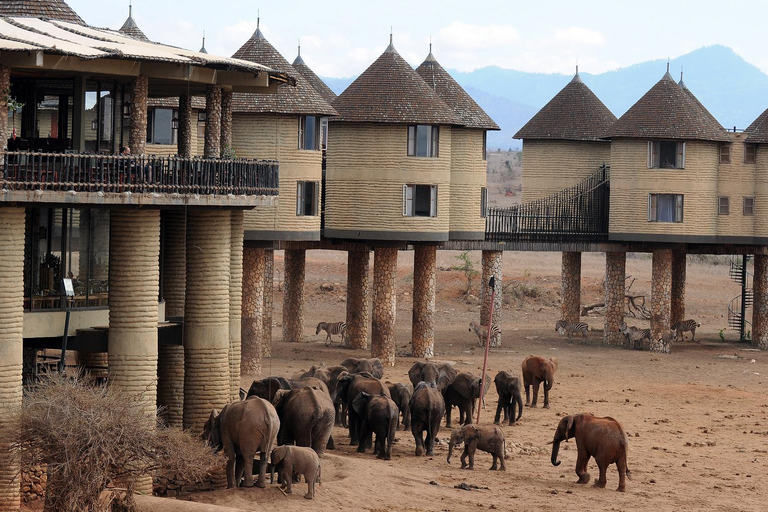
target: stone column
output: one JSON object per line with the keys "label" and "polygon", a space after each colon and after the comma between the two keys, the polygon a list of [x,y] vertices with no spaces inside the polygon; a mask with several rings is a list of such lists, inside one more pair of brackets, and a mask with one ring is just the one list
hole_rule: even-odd
{"label": "stone column", "polygon": [[371,356],[379,358],[385,366],[394,366],[395,360],[396,338],[395,334],[396,314],[396,282],[398,249],[390,247],[376,247],[374,251],[373,302]]}
{"label": "stone column", "polygon": [[220,86],[212,85],[208,85],[206,97],[206,118],[205,131],[204,158],[219,158],[221,153],[221,147],[220,143],[221,135],[221,121],[222,89]]}
{"label": "stone column", "polygon": [[[482,251],[482,269],[481,300],[480,321],[481,325],[488,326],[490,321],[490,312],[492,292],[489,286],[490,277],[495,276],[496,295],[494,301],[493,324],[501,328],[502,298],[502,281],[503,251]],[[499,334],[492,337],[490,341],[490,347],[501,347],[501,335]]]}
{"label": "stone column", "polygon": [[183,345],[159,345],[158,350],[158,357],[157,406],[161,407],[160,416],[167,425],[179,428],[183,428],[185,359]]}
{"label": "stone column", "polygon": [[653,251],[651,294],[651,351],[670,353],[672,343],[661,338],[669,332],[670,322],[670,310],[672,279],[672,249],[658,249]]}
{"label": "stone column", "polygon": [[135,155],[145,155],[147,133],[148,83],[148,78],[144,76],[138,76],[133,79],[131,91],[132,96],[131,105],[129,142],[131,153]]}
{"label": "stone column", "polygon": [[229,402],[230,394],[229,358],[229,295],[231,235],[231,213],[226,210],[189,210],[187,225],[187,282],[185,308],[185,391],[183,421],[185,429],[193,429],[196,433],[201,431],[213,408],[220,409]]}
{"label": "stone column", "polygon": [[[2,115],[0,118],[0,152],[4,151],[7,146],[7,141],[10,137],[8,125],[8,115]],[[4,66],[0,66],[0,91],[10,91],[10,68]],[[0,94],[0,112],[8,114],[8,94]]]}
{"label": "stone column", "polygon": [[233,127],[232,114],[232,102],[233,94],[231,90],[223,89],[221,95],[221,135],[220,141],[221,155],[223,158],[225,150],[232,148]]}
{"label": "stone column", "polygon": [[241,373],[247,375],[256,375],[261,373],[263,325],[264,265],[265,261],[263,248],[246,247],[244,250],[243,265],[242,330]]}
{"label": "stone column", "polygon": [[193,153],[192,146],[192,139],[197,136],[193,132],[193,128],[196,122],[193,118],[192,97],[187,94],[183,94],[179,98],[177,145],[177,149],[179,156],[186,158],[191,158]]}
{"label": "stone column", "polygon": [[754,298],[753,305],[752,332],[752,345],[763,350],[768,349],[768,256],[755,253],[754,260],[753,293]]}
{"label": "stone column", "polygon": [[273,306],[274,280],[274,249],[265,249],[264,256],[265,265],[264,266],[264,277],[263,300],[262,316],[263,334],[261,342],[261,353],[263,358],[267,358],[271,357],[272,339]]}
{"label": "stone column", "polygon": [[[0,430],[11,428],[8,413],[16,412],[22,405],[23,335],[23,270],[25,239],[25,208],[0,206],[0,327],[0,397],[0,409],[4,410],[0,417]],[[0,443],[0,512],[18,511],[20,506],[20,481],[19,477],[20,457],[16,451],[10,451],[8,445]],[[5,68],[0,68],[0,81]]]}
{"label": "stone column", "polygon": [[230,279],[229,283],[230,297],[229,338],[230,399],[234,401],[239,400],[240,379],[241,367],[241,332],[243,284],[243,273],[244,215],[243,210],[231,211],[231,242],[230,265]]}
{"label": "stone column", "polygon": [[306,250],[286,249],[284,253],[285,270],[284,275],[283,327],[283,342],[303,342],[303,317],[304,295],[305,270]]}
{"label": "stone column", "polygon": [[110,385],[133,395],[142,395],[147,413],[154,416],[157,402],[159,262],[160,248],[160,210],[132,209],[128,210],[112,210],[111,217],[109,316],[109,373]]}
{"label": "stone column", "polygon": [[685,320],[685,297],[686,275],[687,252],[685,248],[674,250],[672,254],[672,273],[671,296],[671,302],[670,325],[672,325]]}
{"label": "stone column", "polygon": [[[82,367],[86,374],[90,376],[93,379],[107,379],[109,375],[108,362],[108,352],[81,352],[83,351],[77,353],[77,364]],[[158,406],[160,401],[158,397]]]}
{"label": "stone column", "polygon": [[612,345],[622,345],[624,342],[624,337],[619,331],[620,325],[624,321],[625,303],[626,257],[626,253],[622,252],[606,252],[606,258],[605,281],[605,302],[604,343]]}
{"label": "stone column", "polygon": [[581,275],[581,252],[562,252],[562,259],[561,292],[562,299],[561,306],[561,318],[568,322],[579,322],[580,318],[580,297]]}
{"label": "stone column", "polygon": [[370,301],[370,251],[366,249],[361,251],[348,251],[347,286],[346,321],[347,325],[346,342],[348,348],[363,349],[368,348],[368,332]]}
{"label": "stone column", "polygon": [[435,294],[436,252],[436,246],[415,246],[414,250],[413,299],[412,340],[412,356],[419,358],[430,358],[434,356],[434,328]]}

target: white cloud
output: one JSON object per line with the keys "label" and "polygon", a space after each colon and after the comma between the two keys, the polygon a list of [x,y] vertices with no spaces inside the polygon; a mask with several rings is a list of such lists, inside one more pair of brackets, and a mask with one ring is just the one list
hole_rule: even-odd
{"label": "white cloud", "polygon": [[455,21],[449,25],[439,30],[434,38],[435,42],[440,44],[441,48],[449,49],[480,50],[490,49],[505,45],[517,43],[521,38],[519,33],[512,25],[474,25]]}
{"label": "white cloud", "polygon": [[602,34],[593,30],[581,27],[571,27],[566,29],[557,31],[555,34],[554,39],[561,42],[571,44],[591,46],[601,46],[605,44],[605,39]]}

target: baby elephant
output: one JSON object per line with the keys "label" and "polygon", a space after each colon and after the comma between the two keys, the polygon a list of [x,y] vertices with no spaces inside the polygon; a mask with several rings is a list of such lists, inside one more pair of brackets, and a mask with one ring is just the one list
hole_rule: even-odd
{"label": "baby elephant", "polygon": [[593,487],[604,488],[606,484],[606,472],[609,465],[616,463],[619,474],[619,482],[618,491],[625,492],[625,477],[630,478],[630,471],[627,466],[627,456],[628,442],[627,437],[620,423],[611,417],[596,417],[591,414],[585,413],[562,418],[556,430],[552,444],[551,462],[555,467],[561,463],[557,458],[560,443],[572,437],[576,439],[577,451],[576,473],[579,477],[578,484],[587,484],[591,478],[586,469],[590,458],[594,457],[599,469],[599,478]]}
{"label": "baby elephant", "polygon": [[469,424],[452,430],[449,446],[447,461],[449,464],[452,454],[453,448],[464,443],[465,447],[461,457],[461,469],[467,468],[466,459],[468,455],[469,463],[468,469],[473,471],[474,463],[474,456],[477,449],[491,453],[493,457],[493,463],[489,470],[497,470],[497,458],[500,463],[500,471],[506,471],[505,459],[506,455],[506,448],[504,435],[502,430],[498,426],[492,425],[480,425]]}
{"label": "baby elephant", "polygon": [[271,463],[277,472],[284,488],[287,487],[285,493],[292,493],[293,476],[304,475],[308,487],[308,491],[304,498],[312,500],[315,496],[315,483],[321,483],[321,471],[320,460],[317,454],[312,448],[287,445],[283,445],[273,450],[271,454]]}

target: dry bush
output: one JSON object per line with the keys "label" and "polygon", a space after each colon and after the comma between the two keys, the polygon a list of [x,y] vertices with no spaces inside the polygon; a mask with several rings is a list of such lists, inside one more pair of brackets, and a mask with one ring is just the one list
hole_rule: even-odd
{"label": "dry bush", "polygon": [[52,373],[44,377],[25,395],[22,408],[14,418],[15,428],[9,428],[0,434],[0,442],[6,442],[21,451],[23,469],[45,464],[49,470],[44,511],[74,511],[93,512],[106,510],[110,504],[99,501],[100,494],[107,486],[126,488],[127,503],[122,504],[122,510],[133,510],[131,491],[138,477],[160,470],[176,473],[192,481],[202,478],[221,461],[196,437],[179,429],[165,427],[154,417],[147,414],[146,405],[141,398],[104,385],[95,385],[79,376],[67,377]]}

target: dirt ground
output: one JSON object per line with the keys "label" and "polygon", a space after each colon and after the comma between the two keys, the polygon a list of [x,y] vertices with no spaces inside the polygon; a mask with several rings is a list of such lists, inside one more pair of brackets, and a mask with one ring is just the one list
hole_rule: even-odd
{"label": "dirt ground", "polygon": [[[478,451],[474,472],[460,470],[459,453],[447,464],[447,443],[437,445],[435,458],[415,457],[412,434],[400,430],[391,461],[380,461],[370,454],[357,454],[341,428],[333,430],[338,448],[323,458],[322,481],[314,501],[304,500],[305,483],[298,484],[287,498],[274,485],[263,489],[237,489],[192,495],[191,500],[246,510],[281,510],[453,511],[487,509],[536,510],[724,510],[765,510],[768,457],[768,354],[752,351],[748,345],[735,342],[735,334],[725,331],[726,342],[721,342],[719,332],[726,327],[726,305],[739,291],[729,280],[726,266],[691,261],[688,267],[687,316],[703,323],[696,336],[702,343],[677,343],[669,356],[601,346],[601,332],[590,332],[587,344],[570,344],[554,332],[554,322],[559,316],[559,253],[505,253],[504,282],[509,285],[502,321],[503,347],[490,352],[488,374],[504,369],[519,373],[522,359],[531,353],[559,359],[549,410],[526,408],[517,427],[504,426],[509,456],[507,472],[490,472],[491,456]],[[370,352],[323,346],[323,335],[314,336],[316,322],[344,319],[345,253],[313,251],[307,254],[307,297],[304,344],[274,343],[274,356],[265,362],[264,374],[291,375],[316,363],[336,364],[348,356],[367,357]],[[632,474],[625,493],[615,492],[619,480],[614,466],[609,470],[606,490],[577,485],[574,470],[576,454],[574,441],[561,446],[559,467],[552,467],[548,443],[561,416],[585,411],[618,419],[630,436],[629,466]],[[436,358],[452,361],[459,370],[481,372],[482,354],[467,324],[478,317],[478,307],[460,299],[464,278],[456,271],[440,270],[437,277]],[[399,261],[397,334],[399,354],[395,368],[385,368],[385,380],[408,382],[407,372],[414,359],[409,356],[413,253],[402,252]],[[604,255],[583,254],[583,304],[601,301]],[[651,259],[640,255],[627,259],[627,274],[637,278],[631,290],[637,294],[650,291]],[[276,277],[274,336],[280,339],[281,274]],[[480,423],[492,423],[498,397],[492,387]],[[456,253],[438,252],[438,265],[442,270],[456,264]],[[588,317],[590,325],[602,330],[602,316]],[[470,491],[453,488],[463,482],[483,488]],[[322,283],[335,285],[332,292],[320,292]],[[589,464],[593,482],[598,477],[594,461]],[[479,269],[479,254],[471,254]],[[444,440],[448,433],[444,428],[438,436]],[[280,252],[275,268],[282,268]],[[242,378],[245,386],[252,377]]]}

